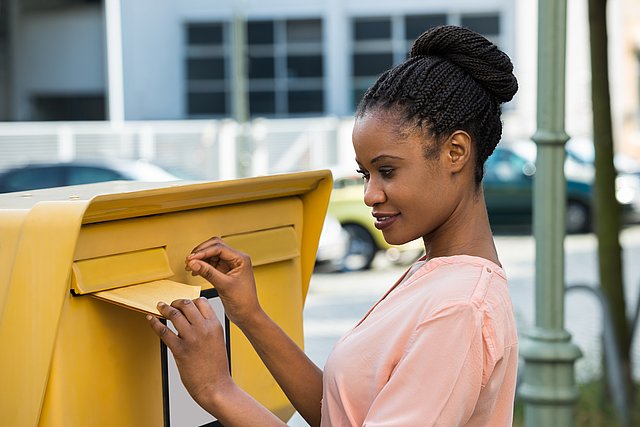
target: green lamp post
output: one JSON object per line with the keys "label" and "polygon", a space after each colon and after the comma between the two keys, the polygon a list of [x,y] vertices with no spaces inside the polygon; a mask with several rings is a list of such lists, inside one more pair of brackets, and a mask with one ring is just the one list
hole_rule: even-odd
{"label": "green lamp post", "polygon": [[538,75],[537,130],[533,138],[538,148],[536,173],[534,179],[534,234],[536,242],[535,325],[525,336],[520,349],[525,362],[524,381],[518,393],[525,404],[525,425],[529,427],[574,426],[574,409],[578,394],[575,382],[574,363],[582,355],[577,346],[571,342],[571,336],[564,328],[564,251],[566,196],[566,187],[564,173],[564,145],[569,138],[564,129],[565,80],[566,0],[539,0],[538,43]]}
{"label": "green lamp post", "polygon": [[238,125],[238,129],[236,137],[237,165],[237,171],[238,177],[246,177],[252,174],[251,156],[252,150],[248,129],[249,116],[250,116],[248,92],[247,27],[247,21],[245,11],[246,1],[236,1],[234,4],[234,11],[232,25],[232,40],[233,44],[232,67],[232,103],[233,117],[236,121]]}

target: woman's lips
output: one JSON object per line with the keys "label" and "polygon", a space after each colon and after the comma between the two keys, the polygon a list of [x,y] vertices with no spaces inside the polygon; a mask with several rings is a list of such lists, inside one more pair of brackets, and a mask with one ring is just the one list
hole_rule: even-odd
{"label": "woman's lips", "polygon": [[376,215],[374,224],[376,228],[380,230],[384,230],[390,227],[397,219],[399,215],[400,214],[394,214],[396,215],[382,216],[377,216]]}

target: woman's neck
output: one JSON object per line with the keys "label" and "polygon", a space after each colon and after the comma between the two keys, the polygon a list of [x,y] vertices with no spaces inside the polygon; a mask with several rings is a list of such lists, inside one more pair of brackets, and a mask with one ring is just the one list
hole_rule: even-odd
{"label": "woman's neck", "polygon": [[424,237],[425,249],[428,259],[438,257],[458,255],[467,255],[481,257],[500,265],[489,221],[483,194],[481,192],[459,208],[447,223],[430,235]]}

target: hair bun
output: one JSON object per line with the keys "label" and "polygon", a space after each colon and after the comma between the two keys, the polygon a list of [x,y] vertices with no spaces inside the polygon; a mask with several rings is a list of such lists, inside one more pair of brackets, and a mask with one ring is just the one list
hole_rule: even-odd
{"label": "hair bun", "polygon": [[495,45],[480,34],[466,28],[454,26],[440,26],[429,29],[417,38],[412,47],[409,57],[428,56],[436,56],[441,57],[458,66],[464,70],[484,87],[498,102],[502,103],[510,101],[518,90],[517,80],[513,73],[513,65],[508,56]]}

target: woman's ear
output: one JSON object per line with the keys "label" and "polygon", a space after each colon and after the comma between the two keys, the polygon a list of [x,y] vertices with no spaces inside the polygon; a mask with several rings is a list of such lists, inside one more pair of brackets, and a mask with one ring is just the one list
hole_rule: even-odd
{"label": "woman's ear", "polygon": [[443,150],[444,160],[449,170],[453,173],[458,173],[462,171],[466,165],[472,163],[472,143],[470,135],[466,132],[461,130],[457,130],[450,135],[443,146]]}

